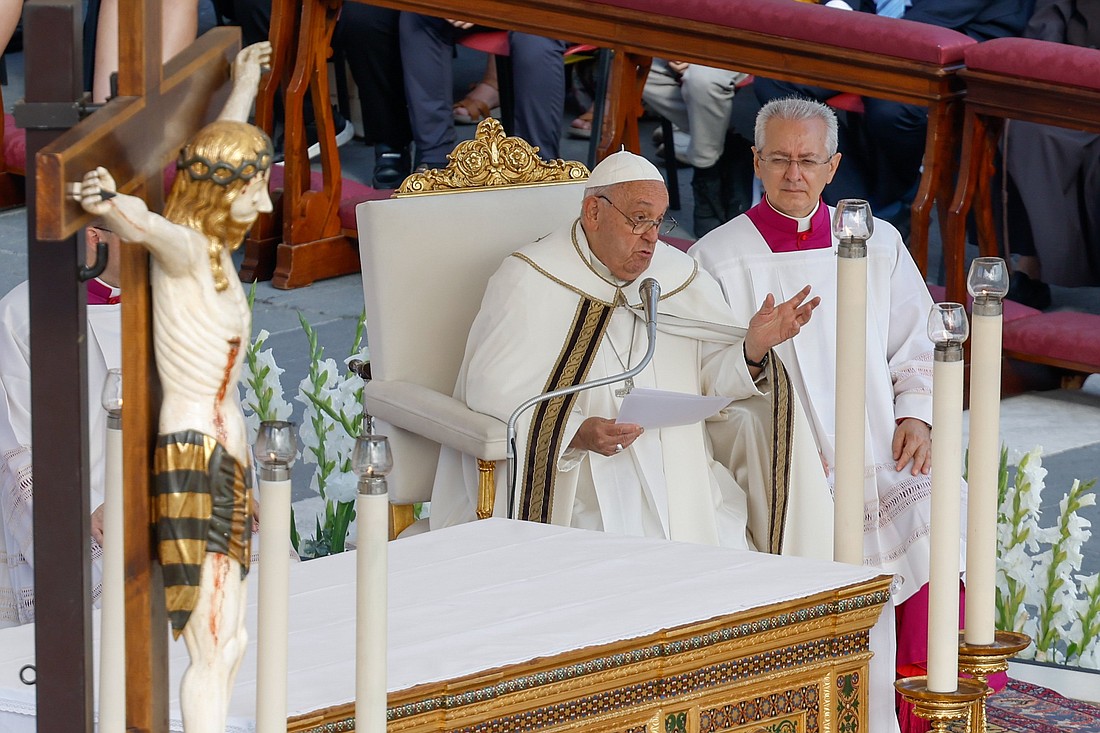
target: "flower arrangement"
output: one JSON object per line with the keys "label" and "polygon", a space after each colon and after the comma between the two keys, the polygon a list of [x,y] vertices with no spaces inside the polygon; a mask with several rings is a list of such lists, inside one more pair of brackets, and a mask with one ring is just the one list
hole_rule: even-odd
{"label": "flower arrangement", "polygon": [[[303,538],[299,536],[292,509],[291,539],[294,550],[305,559],[343,552],[355,513],[357,478],[351,469],[351,455],[363,421],[363,380],[352,372],[341,375],[335,360],[324,358],[324,347],[320,345],[314,328],[299,313],[299,319],[309,347],[309,366],[307,375],[299,384],[295,401],[301,404],[303,410],[299,434],[302,462],[316,466],[309,485],[325,501],[323,514],[317,517],[314,535]],[[278,366],[270,348],[264,348],[270,333],[260,330],[246,351],[241,377],[244,394],[242,402],[252,443],[262,420],[288,420],[294,408],[285,400],[280,377],[284,370]],[[365,318],[365,313],[359,319],[348,359],[369,360],[369,352],[362,346]],[[254,286],[249,295],[250,306],[255,296]]]}
{"label": "flower arrangement", "polygon": [[1041,498],[1047,472],[1042,466],[1042,447],[1037,447],[1021,458],[1017,467],[1015,486],[1009,487],[1007,476],[1007,450],[1002,450],[1000,472],[999,495],[996,621],[998,628],[1022,632],[1033,638],[1033,644],[1018,656],[1058,664],[1100,669],[1100,574],[1080,574],[1082,559],[1081,548],[1091,535],[1090,522],[1078,515],[1081,508],[1095,504],[1095,480],[1083,483],[1077,479],[1060,501],[1058,521],[1051,526],[1041,527]]}
{"label": "flower arrangement", "polygon": [[[303,447],[303,461],[317,466],[311,480],[310,488],[317,491],[325,501],[324,523],[318,516],[314,536],[300,541],[291,532],[295,548],[303,558],[312,558],[345,551],[351,523],[354,519],[358,480],[352,469],[352,453],[364,419],[363,402],[364,380],[352,373],[340,375],[334,359],[323,359],[323,348],[318,343],[316,332],[300,313],[299,318],[309,343],[310,361],[308,374],[300,383],[296,400],[303,405],[303,418],[298,437]],[[369,360],[369,354],[361,346],[365,318],[360,316],[348,361],[354,358]]]}

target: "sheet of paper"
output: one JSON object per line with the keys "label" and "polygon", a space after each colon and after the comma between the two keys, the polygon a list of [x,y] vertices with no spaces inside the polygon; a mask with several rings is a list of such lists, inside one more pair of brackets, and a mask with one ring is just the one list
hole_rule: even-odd
{"label": "sheet of paper", "polygon": [[636,388],[624,397],[616,422],[637,424],[647,429],[652,429],[697,423],[715,414],[733,401],[727,397],[702,396],[661,390]]}

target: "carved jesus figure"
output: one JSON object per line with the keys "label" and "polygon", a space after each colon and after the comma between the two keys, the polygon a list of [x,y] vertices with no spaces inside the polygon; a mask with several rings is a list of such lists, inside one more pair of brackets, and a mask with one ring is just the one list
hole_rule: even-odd
{"label": "carved jesus figure", "polygon": [[149,211],[141,199],[117,193],[114,178],[102,167],[86,174],[76,196],[85,210],[101,218],[126,242],[138,244],[150,251],[156,364],[163,393],[154,468],[154,509],[159,557],[165,573],[166,603],[175,636],[183,635],[192,660],[181,685],[181,708],[187,733],[223,732],[234,678],[246,645],[244,577],[249,565],[252,509],[248,442],[236,385],[243,355],[251,334],[251,312],[230,257],[259,213],[271,211],[267,180],[274,150],[265,132],[245,122],[257,91],[261,70],[270,60],[270,43],[260,43],[241,50],[233,65],[233,89],[219,119],[199,131],[180,153],[177,174],[162,216]]}

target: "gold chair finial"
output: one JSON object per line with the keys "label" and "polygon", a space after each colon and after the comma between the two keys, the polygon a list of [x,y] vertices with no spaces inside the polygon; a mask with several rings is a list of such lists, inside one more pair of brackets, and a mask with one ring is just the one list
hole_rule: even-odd
{"label": "gold chair finial", "polygon": [[461,142],[448,157],[449,162],[446,167],[413,174],[406,178],[396,192],[397,197],[420,194],[450,192],[479,188],[508,187],[555,183],[567,183],[585,180],[589,174],[587,167],[580,162],[560,160],[544,161],[537,156],[538,149],[521,138],[506,136],[501,123],[493,118],[486,118],[478,124],[474,139]]}

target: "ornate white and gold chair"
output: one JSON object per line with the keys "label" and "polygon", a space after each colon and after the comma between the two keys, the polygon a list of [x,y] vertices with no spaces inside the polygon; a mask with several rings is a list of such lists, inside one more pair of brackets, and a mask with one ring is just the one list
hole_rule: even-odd
{"label": "ornate white and gold chair", "polygon": [[481,471],[478,517],[490,516],[493,505],[493,471],[506,455],[504,422],[469,409],[452,395],[470,327],[480,307],[487,281],[510,252],[562,226],[578,215],[588,168],[579,162],[542,162],[524,140],[505,136],[499,121],[488,119],[479,124],[475,139],[458,144],[447,167],[408,177],[392,199],[360,203],[357,213],[372,378],[365,390],[366,409],[377,419],[377,432],[390,436],[395,464],[388,481],[391,504],[391,536],[427,530],[426,519],[413,525],[413,503],[429,501],[441,444],[478,457]]}

